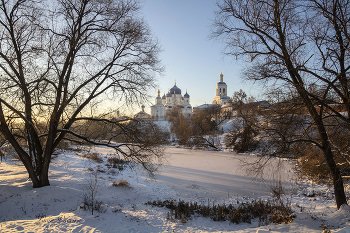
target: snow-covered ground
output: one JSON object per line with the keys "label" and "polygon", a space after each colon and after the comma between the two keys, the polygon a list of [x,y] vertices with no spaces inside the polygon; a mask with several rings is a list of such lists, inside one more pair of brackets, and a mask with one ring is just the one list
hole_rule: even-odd
{"label": "snow-covered ground", "polygon": [[[267,181],[263,183],[241,165],[256,160],[256,156],[246,155],[238,155],[233,153],[189,150],[175,147],[166,147],[166,160],[156,175],[156,179],[151,179],[137,167],[120,171],[115,168],[108,168],[106,159],[113,156],[113,151],[100,147],[94,147],[94,151],[102,155],[104,163],[97,163],[82,157],[73,152],[65,152],[60,154],[52,162],[50,169],[50,186],[37,189],[33,189],[23,166],[17,161],[8,158],[0,164],[0,232],[322,232],[321,223],[328,225],[332,232],[350,232],[350,209],[347,205],[338,210],[336,208],[332,188],[326,185],[316,185],[304,180],[296,180],[291,170],[291,164],[287,161],[282,161],[283,167],[277,174],[278,160],[271,160],[262,177]],[[178,220],[165,220],[169,209],[145,205],[147,201],[172,199],[190,201],[217,203],[234,203],[246,200],[250,197],[260,197],[264,199],[269,198],[271,184],[275,183],[280,177],[281,179],[296,216],[292,223],[287,224],[260,226],[258,220],[251,223],[234,224],[227,222],[214,222],[212,219],[194,216],[186,224]],[[97,199],[103,202],[103,211],[94,214],[81,208],[85,196],[89,191],[87,184],[91,179],[91,170],[97,171],[98,190]],[[110,183],[126,180],[131,188],[113,187]],[[312,198],[308,193],[316,193]],[[349,196],[349,189],[347,184],[347,196]]]}
{"label": "snow-covered ground", "polygon": [[260,173],[256,174],[249,170],[251,164],[258,160],[252,156],[234,154],[231,152],[225,152],[194,150],[189,150],[173,147],[168,149],[169,155],[165,157],[164,165],[160,168],[156,178],[158,182],[174,188],[183,198],[188,196],[191,199],[195,197],[201,200],[207,201],[209,199],[226,201],[231,198],[239,196],[243,197],[255,197],[271,195],[271,187],[280,179],[283,185],[287,189],[292,189],[294,184],[292,182],[294,175],[292,171],[293,165],[285,160],[272,159],[268,161],[260,161],[269,164]]}

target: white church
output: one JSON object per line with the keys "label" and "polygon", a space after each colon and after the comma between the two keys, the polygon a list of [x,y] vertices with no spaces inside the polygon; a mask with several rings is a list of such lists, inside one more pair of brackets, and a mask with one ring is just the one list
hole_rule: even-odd
{"label": "white church", "polygon": [[193,109],[190,103],[190,97],[186,89],[186,93],[182,96],[182,90],[176,86],[176,81],[174,86],[169,90],[167,94],[164,94],[161,98],[159,88],[158,91],[158,95],[155,100],[155,105],[151,106],[151,115],[147,114],[144,110],[144,106],[142,106],[142,111],[135,115],[135,117],[140,118],[152,118],[158,120],[165,120],[168,111],[171,111],[172,108],[176,106],[179,107],[183,115],[187,117],[191,117],[192,112],[197,109],[210,107],[212,105],[219,105],[224,106],[229,102],[230,98],[227,94],[228,93],[227,88],[227,84],[223,80],[223,76],[222,72],[219,76],[219,81],[216,85],[216,95],[213,100],[211,104],[204,104],[197,107]]}
{"label": "white church", "polygon": [[175,85],[169,90],[167,94],[164,94],[161,98],[160,96],[160,92],[158,89],[158,96],[157,96],[155,101],[155,105],[151,106],[151,117],[154,118],[161,120],[161,119],[165,119],[167,111],[169,111],[175,106],[179,107],[183,115],[187,117],[190,117],[192,113],[192,107],[190,103],[190,97],[188,93],[186,92],[182,97],[181,90],[181,89],[176,86],[176,82],[175,81]]}

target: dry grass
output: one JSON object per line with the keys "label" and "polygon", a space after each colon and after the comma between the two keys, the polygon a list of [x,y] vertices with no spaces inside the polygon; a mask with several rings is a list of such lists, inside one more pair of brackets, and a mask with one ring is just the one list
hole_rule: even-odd
{"label": "dry grass", "polygon": [[102,163],[103,161],[103,160],[99,154],[97,153],[88,153],[86,154],[81,154],[82,157],[87,158],[94,161],[98,163]]}
{"label": "dry grass", "polygon": [[118,187],[131,188],[130,185],[127,180],[123,179],[121,179],[121,180],[117,182],[113,182],[112,185],[114,187]]}
{"label": "dry grass", "polygon": [[107,163],[108,161],[109,163],[114,165],[115,164],[124,164],[128,163],[128,162],[122,159],[114,157],[111,157],[107,159]]}
{"label": "dry grass", "polygon": [[111,157],[107,159],[107,162],[111,165],[108,165],[108,166],[119,169],[120,171],[123,170],[124,170],[124,166],[130,162],[116,157]]}

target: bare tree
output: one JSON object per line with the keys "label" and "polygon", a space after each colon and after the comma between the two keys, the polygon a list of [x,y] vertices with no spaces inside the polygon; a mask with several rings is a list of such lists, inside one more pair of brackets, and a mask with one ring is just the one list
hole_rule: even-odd
{"label": "bare tree", "polygon": [[171,124],[171,132],[175,134],[179,144],[182,145],[188,145],[189,142],[192,135],[191,124],[191,119],[187,118],[182,114],[180,106],[174,106],[171,110],[167,111],[166,116],[167,114],[168,120]]}
{"label": "bare tree", "polygon": [[[94,113],[87,111],[106,99],[112,99],[129,104],[146,97],[147,89],[153,86],[154,72],[162,71],[158,60],[159,46],[152,36],[146,24],[138,15],[139,4],[133,0],[106,1],[92,0],[61,0],[57,1],[23,0],[1,0],[0,8],[0,131],[16,151],[27,170],[35,188],[49,185],[48,170],[52,154],[59,143],[70,135],[91,143],[97,142],[74,131],[72,127],[87,121],[100,121],[117,125],[123,129],[127,119],[113,121],[94,117]],[[97,144],[111,146],[124,156],[134,155],[136,159],[139,152],[144,150],[123,151],[120,145],[101,142]],[[143,143],[141,149],[146,147]]]}
{"label": "bare tree", "polygon": [[[311,123],[315,133],[312,138],[296,138],[292,142],[302,141],[312,143],[318,147],[322,152],[332,175],[337,207],[347,203],[340,171],[334,159],[334,147],[330,139],[325,120],[332,117],[338,121],[341,127],[349,127],[349,71],[350,67],[349,58],[350,53],[349,46],[349,35],[348,28],[350,5],[349,1],[330,0],[307,0],[303,1],[289,0],[224,0],[219,2],[215,30],[212,36],[225,38],[228,55],[247,58],[254,65],[245,73],[248,79],[265,82],[283,93],[290,88],[294,90],[312,120]],[[340,113],[344,106],[348,114]],[[335,107],[334,103],[342,107]]]}
{"label": "bare tree", "polygon": [[191,123],[191,133],[192,131],[191,140],[191,146],[201,148],[208,148],[216,150],[220,150],[219,145],[220,147],[220,141],[218,137],[217,138],[218,132],[218,125],[225,119],[221,115],[221,105],[212,105],[207,108],[199,109],[192,114],[190,125]]}
{"label": "bare tree", "polygon": [[[191,121],[192,128],[193,134],[202,135],[206,135],[217,131],[218,124],[219,122],[219,125],[222,121],[220,114],[221,109],[220,105],[214,105],[207,108],[199,109],[195,112],[192,114]],[[218,120],[218,123],[217,122],[216,120]]]}
{"label": "bare tree", "polygon": [[221,150],[218,147],[219,141],[217,137],[217,126],[216,119],[220,120],[220,106],[215,105],[208,108],[199,109],[191,115],[191,119],[185,116],[181,113],[181,108],[178,106],[173,107],[167,114],[168,119],[171,124],[171,132],[175,134],[179,144],[187,146],[193,148],[193,147],[202,148],[209,148],[217,150]]}
{"label": "bare tree", "polygon": [[236,151],[240,153],[255,149],[257,142],[253,138],[258,135],[259,130],[257,125],[258,121],[258,105],[254,101],[254,97],[248,97],[244,91],[240,89],[240,91],[234,93],[232,99],[232,104],[235,109],[234,123],[233,123],[231,131],[227,134],[226,139],[226,146],[233,146]]}

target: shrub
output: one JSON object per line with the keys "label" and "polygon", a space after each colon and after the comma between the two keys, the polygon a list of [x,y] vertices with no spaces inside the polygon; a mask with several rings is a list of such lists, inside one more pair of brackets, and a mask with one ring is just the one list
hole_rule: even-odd
{"label": "shrub", "polygon": [[71,142],[63,140],[58,144],[57,149],[64,150],[68,150],[66,151],[70,150],[70,146]]}
{"label": "shrub", "polygon": [[243,119],[239,119],[234,122],[234,123],[230,132],[226,135],[225,139],[226,143],[226,147],[233,147],[234,150],[239,153],[242,153],[255,150],[258,146],[259,142],[255,139],[259,132],[258,131],[252,123],[248,124],[243,124]]}
{"label": "shrub", "polygon": [[238,224],[243,222],[247,223],[251,223],[251,220],[258,217],[261,224],[270,222],[277,223],[289,223],[292,221],[293,217],[290,203],[286,205],[280,200],[274,199],[276,200],[269,200],[265,201],[261,200],[253,200],[249,202],[240,203],[235,206],[233,204],[225,205],[207,205],[198,205],[197,202],[186,202],[179,200],[179,202],[172,200],[148,202],[145,204],[160,207],[165,207],[171,210],[167,215],[167,219],[179,219],[183,223],[187,222],[191,217],[191,215],[199,215],[203,217],[209,217],[214,221],[229,221]]}
{"label": "shrub", "polygon": [[6,158],[7,157],[13,158],[17,160],[21,160],[20,159],[17,153],[13,147],[9,144],[7,143],[5,143],[0,146],[0,154],[1,160],[0,160],[2,163],[2,159]]}
{"label": "shrub", "polygon": [[46,217],[46,214],[41,213],[34,216],[38,219],[41,219]]}
{"label": "shrub", "polygon": [[86,181],[84,197],[83,203],[81,207],[81,209],[82,207],[85,211],[86,209],[91,210],[91,214],[93,215],[94,210],[101,212],[103,211],[102,207],[102,202],[96,199],[99,193],[100,184],[97,176],[97,172],[93,171],[89,173],[87,178]]}
{"label": "shrub", "polygon": [[111,164],[125,164],[129,162],[116,157],[111,157],[107,159],[107,163],[108,162]]}
{"label": "shrub", "polygon": [[318,148],[314,146],[310,145],[301,145],[296,152],[299,155],[303,154],[299,160],[297,167],[301,173],[302,175],[318,183],[330,178],[330,171],[321,150]]}
{"label": "shrub", "polygon": [[[177,140],[179,145],[201,148],[211,148],[218,149],[218,148],[214,141],[208,139],[213,139],[214,137],[209,135],[215,135],[218,130],[217,125],[221,122],[220,117],[220,108],[216,105],[206,109],[201,109],[192,114],[191,118],[184,116],[181,112],[181,107],[174,107],[171,111],[167,112],[168,121],[171,123],[171,132],[176,135]],[[219,121],[218,123],[213,119],[218,119]]]}
{"label": "shrub", "polygon": [[196,135],[198,136],[194,136],[188,141],[187,146],[191,147],[193,150],[193,148],[198,149],[205,149],[216,150],[220,150],[221,145],[220,138],[219,139],[218,135],[212,135],[204,136]]}
{"label": "shrub", "polygon": [[116,168],[120,170],[123,170],[125,165],[129,163],[129,161],[126,161],[116,157],[110,157],[112,158],[108,158],[107,160],[113,168]]}
{"label": "shrub", "polygon": [[[302,176],[312,180],[317,183],[323,183],[329,181],[331,177],[331,172],[324,156],[321,150],[316,146],[304,143],[302,144],[295,145],[295,154],[300,158],[297,164],[297,167]],[[350,166],[349,162],[350,158],[347,151],[341,152],[334,149],[334,159],[340,171],[342,176],[346,176],[350,175]],[[346,134],[339,134],[336,141],[334,139],[334,148],[341,148],[336,144],[346,141],[350,141],[350,135]]]}
{"label": "shrub", "polygon": [[112,185],[114,187],[118,187],[131,188],[127,180],[121,179],[121,180],[117,182],[113,182]]}
{"label": "shrub", "polygon": [[94,161],[98,163],[102,163],[103,161],[103,160],[98,153],[86,153],[88,154],[83,154],[81,155],[82,157],[87,158]]}
{"label": "shrub", "polygon": [[92,200],[89,196],[85,195],[83,201],[83,202],[80,206],[80,208],[84,210],[88,210],[92,212],[92,216],[94,210],[100,213],[103,213],[107,211],[105,210],[107,209],[103,208],[103,202],[101,201],[96,200],[92,201]]}

